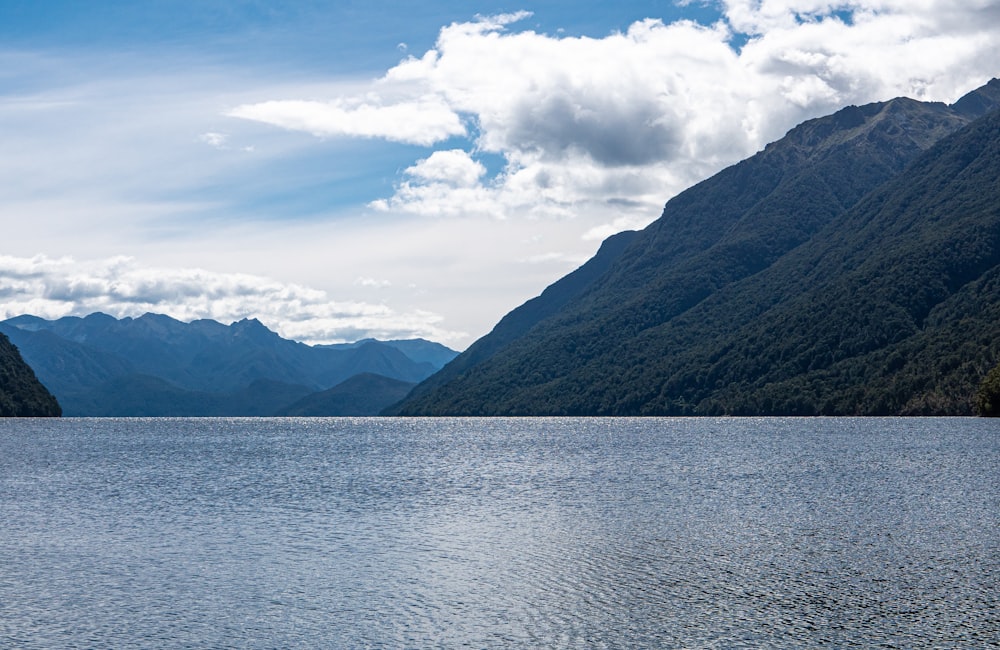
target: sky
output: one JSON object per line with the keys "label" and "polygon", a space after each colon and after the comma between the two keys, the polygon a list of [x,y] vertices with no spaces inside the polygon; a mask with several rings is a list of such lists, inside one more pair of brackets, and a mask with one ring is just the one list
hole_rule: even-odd
{"label": "sky", "polygon": [[650,224],[676,193],[765,147],[800,122],[841,108],[902,96],[949,103],[1000,74],[1000,0],[774,0],[470,1],[302,0],[2,0],[0,18],[0,319],[26,313],[49,318],[102,312],[121,317],[161,312],[182,320],[255,318],[287,338],[313,343],[424,337],[460,350],[490,330],[502,316],[587,260],[609,234]]}

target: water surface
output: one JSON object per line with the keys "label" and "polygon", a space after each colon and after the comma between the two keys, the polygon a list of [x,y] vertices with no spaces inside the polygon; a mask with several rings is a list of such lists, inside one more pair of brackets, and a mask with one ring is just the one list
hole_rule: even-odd
{"label": "water surface", "polygon": [[1000,643],[1000,441],[996,421],[973,419],[379,419],[81,419],[0,421],[0,647],[37,648],[521,647],[578,648],[986,647]]}

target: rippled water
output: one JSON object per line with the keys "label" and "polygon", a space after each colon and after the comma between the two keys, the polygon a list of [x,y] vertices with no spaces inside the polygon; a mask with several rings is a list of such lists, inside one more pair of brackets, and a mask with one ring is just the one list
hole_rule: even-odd
{"label": "rippled water", "polygon": [[67,419],[0,422],[0,648],[570,647],[578,648],[985,647],[1000,643],[1000,427],[995,420],[959,419]]}

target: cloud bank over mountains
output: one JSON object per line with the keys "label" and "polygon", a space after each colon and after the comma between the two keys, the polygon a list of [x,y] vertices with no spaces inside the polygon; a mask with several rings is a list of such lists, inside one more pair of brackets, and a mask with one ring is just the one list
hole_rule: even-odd
{"label": "cloud bank over mountains", "polygon": [[[465,334],[442,329],[439,316],[421,311],[398,313],[383,304],[334,301],[323,291],[248,274],[225,274],[196,269],[169,269],[141,267],[133,258],[121,257],[92,261],[79,261],[69,258],[52,259],[42,256],[27,258],[0,255],[0,320],[23,314],[30,314],[49,319],[72,315],[102,312],[119,318],[147,313],[164,313],[183,321],[213,319],[225,324],[248,317],[256,318],[286,338],[313,344],[352,341],[373,336],[384,340],[420,337],[438,341],[456,340]],[[371,282],[366,278],[358,278],[359,283]]]}
{"label": "cloud bank over mountains", "polygon": [[[376,210],[428,215],[565,217],[601,209],[617,219],[589,232],[594,237],[651,221],[664,200],[705,176],[760,149],[800,121],[850,105],[905,95],[918,99],[950,101],[988,79],[1000,56],[1000,4],[981,0],[964,2],[880,0],[825,2],[814,0],[729,0],[722,3],[722,20],[711,25],[646,19],[603,38],[565,37],[518,28],[532,17],[529,11],[481,18],[442,28],[434,48],[419,57],[408,57],[371,84],[363,95],[316,101],[277,99],[238,106],[227,114],[322,136],[362,136],[420,145],[447,145],[404,171],[392,195],[371,201]],[[488,175],[478,159],[485,154],[502,156],[502,170]],[[467,136],[469,147],[454,148],[455,136]]]}

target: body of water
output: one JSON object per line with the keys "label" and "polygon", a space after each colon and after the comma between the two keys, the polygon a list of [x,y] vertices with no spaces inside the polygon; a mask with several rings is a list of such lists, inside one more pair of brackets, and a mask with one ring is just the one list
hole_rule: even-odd
{"label": "body of water", "polygon": [[782,648],[789,647],[981,648],[1000,645],[1000,424],[983,419],[574,419],[86,419],[0,420],[0,648]]}

